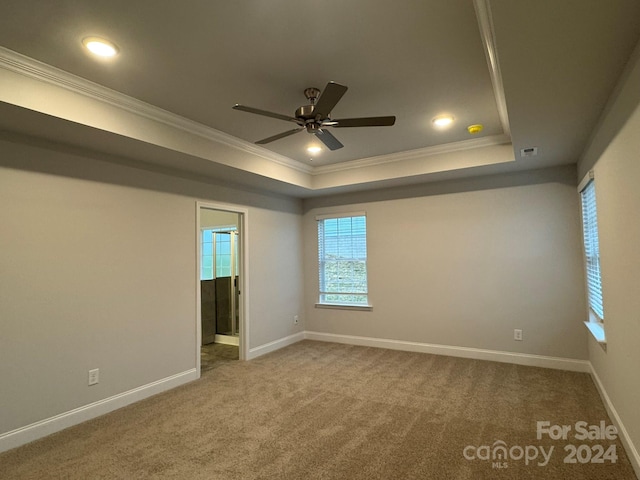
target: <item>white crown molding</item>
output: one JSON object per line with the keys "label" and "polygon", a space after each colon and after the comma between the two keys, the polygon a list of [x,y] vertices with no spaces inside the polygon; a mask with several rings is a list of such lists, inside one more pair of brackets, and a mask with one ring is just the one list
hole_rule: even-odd
{"label": "white crown molding", "polygon": [[490,5],[490,0],[474,0],[474,5],[483,44],[493,87],[495,100],[503,130],[506,135],[510,135],[510,129],[501,73],[497,50],[497,46],[493,21]]}
{"label": "white crown molding", "polygon": [[315,167],[311,174],[315,176],[330,173],[335,173],[348,170],[416,159],[459,151],[490,146],[507,144],[511,143],[510,128],[500,68],[498,58],[494,29],[489,0],[474,0],[474,3],[484,49],[487,60],[498,112],[504,134],[451,143],[367,158],[337,164]]}
{"label": "white crown molding", "polygon": [[423,148],[322,166],[310,166],[202,124],[162,109],[47,64],[0,46],[0,67],[5,69],[73,92],[107,104],[134,114],[201,137],[207,140],[225,145],[311,176],[315,176],[386,164],[413,160],[435,155],[489,146],[511,143],[506,106],[496,49],[490,10],[488,0],[474,0],[478,21],[488,63],[498,110],[504,134]]}
{"label": "white crown molding", "polygon": [[0,67],[25,76],[54,85],[140,116],[199,136],[213,142],[217,142],[307,174],[311,173],[313,168],[299,162],[197,122],[193,121],[121,93],[47,64],[0,46]]}
{"label": "white crown molding", "polygon": [[509,144],[511,140],[507,134],[490,136],[439,145],[384,155],[377,156],[335,164],[315,167],[310,175],[320,175],[379,165],[425,158],[431,156],[497,145]]}

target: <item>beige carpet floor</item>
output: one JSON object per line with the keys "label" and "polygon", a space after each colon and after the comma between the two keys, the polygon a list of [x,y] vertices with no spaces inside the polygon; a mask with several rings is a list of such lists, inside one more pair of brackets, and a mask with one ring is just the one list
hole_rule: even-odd
{"label": "beige carpet floor", "polygon": [[[536,439],[536,420],[572,426],[579,421],[611,424],[590,376],[586,374],[448,357],[308,341],[304,341],[249,362],[230,362],[208,371],[199,380],[0,455],[1,479],[142,479],[153,478],[242,480],[265,479],[522,479],[636,479],[619,440],[588,441]],[[463,453],[468,445],[480,449],[467,451],[468,456],[484,456],[484,445],[491,447],[501,440],[516,458],[526,447],[554,449],[547,465],[541,466],[542,456],[526,465],[525,459],[508,458],[498,465],[484,459],[466,459]],[[590,453],[596,444],[616,449],[617,462],[564,464],[565,444],[587,444]]]}
{"label": "beige carpet floor", "polygon": [[237,346],[215,343],[213,343],[201,346],[201,374],[230,362],[237,361],[239,358],[239,347]]}

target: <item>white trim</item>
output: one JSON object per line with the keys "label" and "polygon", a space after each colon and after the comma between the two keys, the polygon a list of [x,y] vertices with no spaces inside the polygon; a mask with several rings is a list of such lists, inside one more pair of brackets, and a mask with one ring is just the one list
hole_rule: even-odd
{"label": "white trim", "polygon": [[509,144],[512,141],[508,135],[495,135],[439,145],[422,148],[366,158],[322,166],[314,167],[311,172],[312,176],[322,175],[330,173],[342,172],[348,170],[379,165],[425,158],[426,157],[490,146]]}
{"label": "white trim", "polygon": [[359,211],[357,212],[346,212],[336,213],[320,214],[315,216],[316,221],[328,219],[341,218],[353,217],[366,216],[366,211]]}
{"label": "white trim", "polygon": [[[317,167],[311,166],[189,119],[178,115],[39,61],[0,46],[0,68],[39,81],[49,84],[131,113],[224,145],[292,169],[301,173],[313,176],[370,166],[423,158],[427,156],[489,146],[511,143],[507,125],[501,117],[505,134],[471,139],[453,143],[400,152]],[[502,102],[499,98],[504,96],[500,87],[497,91],[494,81],[494,91],[499,112]]]}
{"label": "white trim", "polygon": [[506,101],[498,56],[497,45],[492,15],[489,0],[474,0],[474,4],[480,32],[484,48],[495,97],[496,105],[503,130],[505,134],[510,136],[510,128],[507,110]]}
{"label": "white trim", "polygon": [[267,354],[303,340],[306,339],[305,332],[301,332],[276,340],[250,349],[247,359],[248,360],[254,359],[263,355]]}
{"label": "white trim", "polygon": [[590,170],[583,178],[580,182],[577,188],[578,192],[581,193],[594,178],[594,171]]}
{"label": "white trim", "polygon": [[239,346],[239,336],[238,336],[215,334],[214,339],[214,343],[222,344],[226,345]]}
{"label": "white trim", "polygon": [[585,321],[584,323],[596,341],[600,344],[606,346],[606,337],[603,324],[601,322],[591,321]]}
{"label": "white trim", "polygon": [[233,136],[139,100],[49,65],[0,46],[0,68],[40,81],[53,85],[129,112],[199,136],[208,140],[222,144],[307,174],[312,171],[312,167]]}
{"label": "white trim", "polygon": [[[225,211],[239,214],[238,230],[240,239],[240,300],[239,360],[249,360],[250,329],[249,294],[249,245],[250,241],[249,230],[249,212],[247,208],[232,204],[217,203],[201,201],[196,201],[196,237],[201,230],[200,213],[201,208]],[[202,341],[200,276],[201,248],[200,238],[196,238],[196,318],[195,324],[196,328],[196,346],[195,351],[198,376],[200,371],[200,350]]]}
{"label": "white trim", "polygon": [[581,360],[566,358],[545,356],[474,348],[423,343],[386,339],[305,331],[305,339],[346,344],[415,352],[499,362],[588,373],[590,369],[590,363],[586,360]]}
{"label": "white trim", "polygon": [[201,232],[208,230],[219,233],[227,233],[235,231],[237,227],[234,225],[220,225],[222,226],[211,227],[207,226],[203,227],[201,225]]}
{"label": "white trim", "polygon": [[197,378],[200,378],[201,366],[202,329],[202,319],[201,276],[202,242],[201,233],[202,231],[200,215],[200,202],[196,202],[196,247],[195,251],[196,279],[195,285],[196,299],[196,313],[195,326],[196,346],[194,350]]}
{"label": "white trim", "polygon": [[349,310],[362,311],[372,311],[374,306],[367,304],[347,304],[325,303],[316,303],[314,308],[335,309]]}
{"label": "white trim", "polygon": [[605,407],[613,423],[616,427],[618,431],[619,437],[626,451],[627,455],[638,478],[640,479],[640,454],[631,439],[621,419],[616,410],[592,364],[590,362],[590,372]]}
{"label": "white trim", "polygon": [[146,398],[174,388],[197,379],[199,375],[195,368],[186,371],[92,403],[49,418],[34,423],[8,432],[0,435],[0,452],[14,448],[70,427],[92,419]]}

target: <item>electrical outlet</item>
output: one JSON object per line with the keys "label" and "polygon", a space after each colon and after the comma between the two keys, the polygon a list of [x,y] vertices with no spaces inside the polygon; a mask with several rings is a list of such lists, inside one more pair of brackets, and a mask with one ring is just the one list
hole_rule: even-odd
{"label": "electrical outlet", "polygon": [[523,333],[522,329],[514,329],[514,340],[518,341],[522,341],[523,339]]}
{"label": "electrical outlet", "polygon": [[295,325],[299,324],[299,317],[298,315],[294,315],[294,324],[297,324]]}
{"label": "electrical outlet", "polygon": [[99,383],[99,369],[93,369],[88,371],[88,385],[91,386]]}

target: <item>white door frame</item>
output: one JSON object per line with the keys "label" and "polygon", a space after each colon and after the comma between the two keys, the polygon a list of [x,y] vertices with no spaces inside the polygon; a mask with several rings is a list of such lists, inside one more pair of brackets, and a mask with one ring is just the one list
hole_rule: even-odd
{"label": "white door frame", "polygon": [[201,228],[200,213],[202,209],[219,210],[239,214],[238,228],[240,244],[238,249],[239,257],[240,280],[238,287],[240,291],[239,299],[239,360],[248,360],[249,342],[250,335],[249,328],[249,284],[248,280],[249,266],[249,232],[248,209],[237,205],[196,201],[196,208],[196,323],[196,367],[198,378],[200,374],[201,360],[200,352],[202,337],[201,298],[200,280],[201,266],[201,241],[200,236]]}

